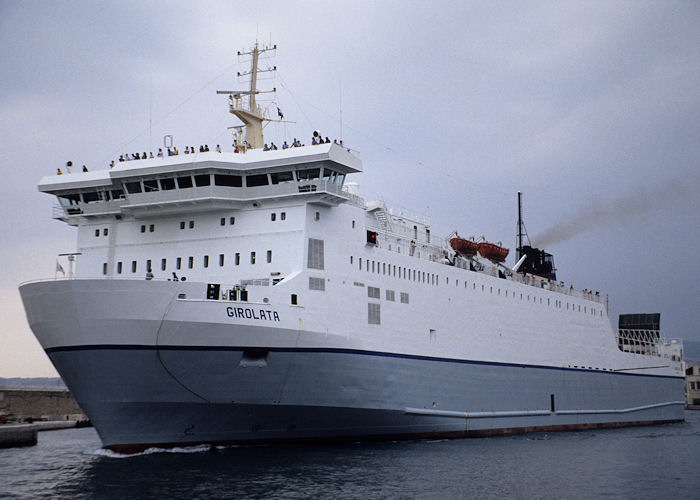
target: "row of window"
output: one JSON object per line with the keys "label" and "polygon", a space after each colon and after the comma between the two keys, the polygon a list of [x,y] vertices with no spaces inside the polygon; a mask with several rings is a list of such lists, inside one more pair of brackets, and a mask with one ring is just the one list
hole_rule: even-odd
{"label": "row of window", "polygon": [[[202,267],[207,269],[210,265],[210,256],[205,254],[202,258]],[[178,256],[175,260],[175,269],[179,270],[183,268],[183,258]],[[195,261],[194,256],[189,256],[186,261],[188,269],[193,269]],[[235,253],[233,257],[235,266],[241,265],[241,253]],[[138,261],[132,259],[131,264],[131,273],[136,273],[138,270]],[[116,268],[117,275],[125,272],[123,262],[119,261]],[[219,267],[224,267],[225,263],[225,254],[219,254],[218,259],[218,263]],[[167,271],[167,258],[162,258],[160,264],[161,271]],[[257,259],[257,254],[253,250],[250,254],[250,263],[254,265]],[[267,250],[266,255],[266,263],[272,263],[272,250]],[[152,259],[146,260],[146,271],[152,271]],[[103,273],[105,276],[108,272],[106,261],[103,265]]]}
{"label": "row of window", "polygon": [[[193,229],[195,225],[194,219],[189,221],[180,221],[179,227],[182,231],[186,228]],[[235,217],[232,216],[228,218],[224,217],[220,218],[220,225],[225,226],[226,224],[233,225],[235,224]],[[286,212],[281,212],[278,218],[282,221],[286,220]],[[271,221],[277,221],[277,213],[274,212],[270,214]],[[148,232],[155,232],[155,226],[153,223],[148,226]],[[147,226],[142,224],[140,227],[140,232],[145,234]],[[108,236],[108,228],[105,228],[101,231],[104,236]],[[95,229],[95,237],[100,237],[100,229]]]}
{"label": "row of window", "polygon": [[[282,172],[243,175],[219,174],[206,174],[184,175],[154,179],[129,181],[122,184],[127,193],[131,194],[209,186],[234,187],[255,187],[305,181],[322,180],[327,183],[342,186],[345,174],[326,168],[308,168]],[[58,196],[61,206],[71,206],[80,203],[92,203],[124,199],[124,189],[107,189],[76,193],[66,193]]]}
{"label": "row of window", "polygon": [[[369,259],[365,259],[363,269],[363,259],[358,257],[358,269],[377,274],[391,276],[434,285],[439,285],[439,275],[416,270],[382,262],[376,262]],[[603,311],[597,308],[584,306],[566,302],[566,310],[570,310],[573,312],[582,312],[587,314],[603,316]],[[534,303],[538,303],[538,297],[527,295],[520,293],[520,300],[532,301]],[[553,307],[564,308],[564,302],[555,298]],[[549,298],[546,299],[548,307],[552,305],[552,300]],[[502,290],[505,297],[509,296],[509,290]],[[494,287],[489,285],[489,293],[494,293]],[[510,296],[515,299],[516,297],[516,292],[511,291]],[[481,291],[485,292],[486,285],[481,284]],[[474,281],[471,289],[476,290],[477,285]],[[354,257],[350,255],[350,264],[354,263]],[[501,287],[496,290],[498,295],[502,294]],[[449,277],[445,277],[445,284],[449,284]],[[459,287],[459,279],[455,279],[455,285]],[[539,296],[539,304],[543,304],[543,298]],[[463,280],[465,290],[468,285],[466,280]]]}
{"label": "row of window", "polygon": [[[148,227],[148,232],[154,233],[155,229],[155,224],[151,224],[147,226],[145,225],[140,225],[140,232],[145,233]],[[95,237],[99,237],[100,235],[107,236],[109,232],[108,228],[103,228],[101,231],[98,227],[94,233]],[[194,221],[190,221],[191,227],[194,225]],[[184,222],[181,222],[181,229],[183,228]]]}
{"label": "row of window", "polygon": [[700,382],[698,382],[690,381],[689,384],[691,390],[700,390]]}
{"label": "row of window", "polygon": [[[386,275],[419,282],[431,284],[437,286],[439,282],[439,275],[413,269],[375,261],[369,259],[365,259],[364,264],[364,271],[372,273]],[[363,259],[358,257],[358,270],[363,271]],[[354,263],[354,257],[350,255],[350,264]]]}
{"label": "row of window", "polygon": [[243,175],[223,174],[207,174],[185,175],[138,181],[125,182],[124,186],[128,194],[164,190],[185,189],[195,187],[205,187],[213,185],[225,187],[256,187],[286,183],[317,180],[321,179],[326,182],[332,184],[342,185],[345,175],[328,168],[323,168],[323,175],[321,167],[291,171]]}

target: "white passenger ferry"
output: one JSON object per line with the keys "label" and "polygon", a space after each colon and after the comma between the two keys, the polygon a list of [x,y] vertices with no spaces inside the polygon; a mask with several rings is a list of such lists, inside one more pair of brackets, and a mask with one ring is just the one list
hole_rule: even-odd
{"label": "white passenger ferry", "polygon": [[235,152],[210,151],[118,162],[109,170],[62,174],[41,179],[38,190],[58,197],[53,217],[77,228],[77,250],[65,255],[70,266],[65,278],[24,283],[20,288],[31,329],[109,449],[126,452],[157,446],[283,441],[487,435],[536,430],[576,429],[682,421],[683,417],[683,374],[679,344],[666,344],[656,332],[615,332],[611,327],[604,297],[562,286],[552,271],[527,262],[528,250],[521,246],[515,270],[504,265],[503,249],[443,239],[432,234],[427,219],[395,214],[381,202],[363,200],[347,176],[362,171],[360,158],[340,144],[326,143],[264,151],[263,124],[268,119],[256,102],[258,56],[268,48],[252,48],[251,86],[248,91],[228,92],[230,111],[245,124],[236,136]]}

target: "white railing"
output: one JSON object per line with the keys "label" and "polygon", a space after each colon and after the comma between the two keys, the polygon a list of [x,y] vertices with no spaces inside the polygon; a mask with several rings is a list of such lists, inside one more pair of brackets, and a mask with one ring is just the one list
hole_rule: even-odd
{"label": "white railing", "polygon": [[618,347],[621,351],[640,354],[660,356],[658,347],[666,342],[660,336],[660,332],[656,330],[626,329],[618,329],[617,334]]}

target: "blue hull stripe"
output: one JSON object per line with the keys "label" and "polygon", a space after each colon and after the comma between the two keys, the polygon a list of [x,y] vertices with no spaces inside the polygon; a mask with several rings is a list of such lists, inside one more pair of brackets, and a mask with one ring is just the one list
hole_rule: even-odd
{"label": "blue hull stripe", "polygon": [[583,368],[576,368],[510,363],[449,358],[415,355],[353,349],[333,348],[305,348],[250,346],[205,346],[169,345],[165,346],[122,344],[98,344],[94,345],[59,346],[44,349],[46,353],[81,351],[92,350],[127,350],[150,351],[221,351],[242,352],[247,349],[255,348],[260,349],[266,349],[272,352],[299,353],[327,353],[360,355],[451,363],[456,363],[478,365],[501,366],[553,370],[592,372],[613,375],[669,378],[674,379],[685,379],[681,376],[676,376],[619,372],[604,370],[590,370]]}

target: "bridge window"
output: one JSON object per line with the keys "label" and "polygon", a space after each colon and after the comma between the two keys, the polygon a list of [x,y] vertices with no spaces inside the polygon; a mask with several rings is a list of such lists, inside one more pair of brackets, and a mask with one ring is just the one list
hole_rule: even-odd
{"label": "bridge window", "polygon": [[203,187],[210,186],[211,184],[211,178],[209,174],[200,174],[194,176],[195,185],[198,187]]}
{"label": "bridge window", "polygon": [[159,191],[158,181],[154,179],[150,180],[145,180],[143,181],[144,191],[147,192],[152,192]]}
{"label": "bridge window", "polygon": [[175,179],[173,178],[162,178],[164,179],[160,179],[160,185],[162,190],[174,190],[175,188]]}
{"label": "bridge window", "polygon": [[232,187],[242,187],[242,176],[232,175],[216,174],[214,175],[215,181],[215,185],[219,186]]}
{"label": "bridge window", "polygon": [[92,203],[96,202],[100,200],[99,193],[97,192],[86,192],[82,194],[83,200],[86,203]]}
{"label": "bridge window", "polygon": [[65,194],[58,196],[60,204],[65,207],[66,206],[77,205],[80,201],[80,195],[76,193],[71,194]]}
{"label": "bridge window", "polygon": [[279,172],[271,173],[270,176],[271,183],[274,185],[281,183],[290,182],[294,181],[293,171],[287,171],[285,172]]}
{"label": "bridge window", "polygon": [[268,179],[267,174],[256,174],[254,175],[250,175],[246,176],[246,187],[255,187],[268,185]]}
{"label": "bridge window", "polygon": [[336,182],[336,178],[337,174],[336,172],[330,169],[326,168],[324,168],[323,175],[323,180],[327,182],[332,184]]}
{"label": "bridge window", "polygon": [[125,187],[128,193],[132,194],[136,193],[140,193],[142,192],[141,183],[137,181],[133,182],[128,182],[124,184]]}
{"label": "bridge window", "polygon": [[311,180],[318,179],[320,175],[320,168],[314,168],[310,169],[297,170],[297,178],[300,180]]}
{"label": "bridge window", "polygon": [[194,187],[193,186],[192,176],[182,176],[181,177],[177,177],[177,183],[179,188],[182,189]]}

